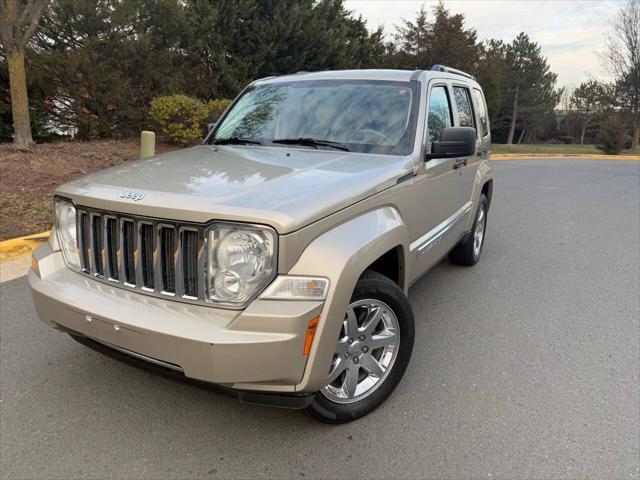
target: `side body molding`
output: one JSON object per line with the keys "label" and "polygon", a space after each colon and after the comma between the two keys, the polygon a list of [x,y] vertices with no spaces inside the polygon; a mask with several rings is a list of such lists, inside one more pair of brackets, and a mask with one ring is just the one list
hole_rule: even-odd
{"label": "side body molding", "polygon": [[[323,386],[328,373],[346,310],[357,280],[367,267],[388,251],[399,246],[402,252],[401,266],[409,247],[409,236],[408,231],[398,211],[389,205],[369,212],[348,221],[319,236],[304,250],[299,260],[290,271],[289,275],[311,275],[328,277],[331,282],[328,294],[301,383],[296,386],[296,391],[310,392],[317,391]],[[407,268],[401,268],[401,283],[406,289],[408,285]]]}

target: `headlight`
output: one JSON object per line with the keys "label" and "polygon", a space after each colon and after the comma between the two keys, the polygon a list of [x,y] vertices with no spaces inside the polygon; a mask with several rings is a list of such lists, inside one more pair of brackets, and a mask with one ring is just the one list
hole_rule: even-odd
{"label": "headlight", "polygon": [[66,262],[71,269],[78,271],[80,270],[80,261],[77,236],[76,210],[73,204],[66,200],[56,198],[54,202],[55,208],[56,234]]}
{"label": "headlight", "polygon": [[253,227],[222,223],[214,225],[208,232],[207,293],[208,301],[235,306],[240,306],[246,303],[262,290],[274,277],[276,270],[276,258],[275,254],[276,236],[274,230],[264,227]]}

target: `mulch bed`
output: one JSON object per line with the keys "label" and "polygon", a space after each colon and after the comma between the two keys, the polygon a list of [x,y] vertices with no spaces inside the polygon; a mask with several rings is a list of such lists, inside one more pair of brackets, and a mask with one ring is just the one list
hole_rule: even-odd
{"label": "mulch bed", "polygon": [[[68,141],[37,145],[31,152],[22,152],[14,150],[11,144],[0,144],[0,241],[51,229],[52,219],[52,198],[54,190],[60,185],[86,174],[138,158],[139,154],[139,140],[134,138],[124,140]],[[157,153],[173,150],[177,147],[159,142],[156,148]]]}

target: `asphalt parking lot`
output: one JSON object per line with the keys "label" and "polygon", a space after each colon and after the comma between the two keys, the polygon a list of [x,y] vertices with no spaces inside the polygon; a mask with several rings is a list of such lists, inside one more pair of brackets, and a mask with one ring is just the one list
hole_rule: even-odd
{"label": "asphalt parking lot", "polygon": [[321,425],[304,413],[241,405],[233,399],[142,371],[95,353],[37,321],[25,277],[0,285],[0,471],[2,478],[489,478],[640,478],[640,161],[570,160],[496,160],[494,197],[488,220],[487,238],[481,262],[473,268],[455,267],[444,261],[412,287],[409,295],[416,313],[416,344],[411,364],[398,389],[380,409],[362,420],[342,426]]}

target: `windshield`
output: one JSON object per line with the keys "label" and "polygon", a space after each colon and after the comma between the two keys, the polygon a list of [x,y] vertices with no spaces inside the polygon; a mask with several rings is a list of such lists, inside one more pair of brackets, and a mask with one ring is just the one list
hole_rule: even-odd
{"label": "windshield", "polygon": [[418,95],[416,91],[417,82],[409,82],[345,80],[315,80],[259,85],[250,88],[238,100],[216,129],[209,143],[247,143],[258,142],[263,145],[280,146],[300,145],[305,148],[336,149],[358,152],[403,155],[411,153],[415,136],[415,112]]}

